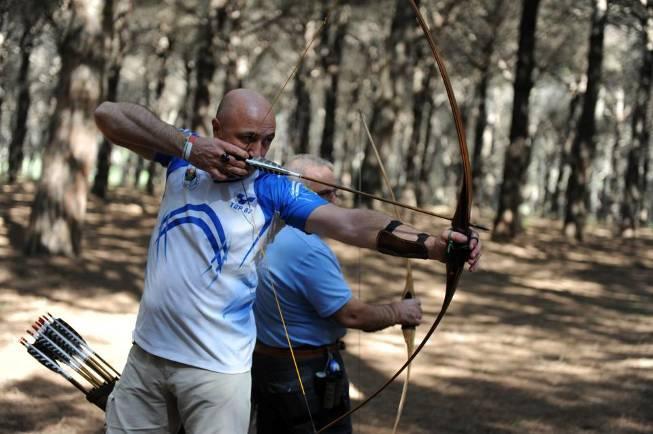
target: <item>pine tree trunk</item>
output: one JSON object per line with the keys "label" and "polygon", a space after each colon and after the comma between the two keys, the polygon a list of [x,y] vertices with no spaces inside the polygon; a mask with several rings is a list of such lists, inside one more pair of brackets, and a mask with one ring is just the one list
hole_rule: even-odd
{"label": "pine tree trunk", "polygon": [[21,61],[16,83],[18,89],[17,96],[17,103],[15,115],[15,122],[11,140],[9,144],[8,181],[13,184],[16,180],[22,164],[24,156],[24,142],[27,131],[27,124],[29,109],[31,104],[29,75],[30,69],[30,57],[33,46],[33,29],[28,26],[26,21],[19,45],[21,53]]}
{"label": "pine tree trunk", "polygon": [[[169,63],[170,55],[173,51],[177,40],[173,32],[165,28],[173,27],[166,23],[161,23],[161,31],[166,39],[166,43],[159,46],[156,53],[158,61],[158,67],[156,71],[156,81],[153,104],[156,108],[155,112],[161,117],[164,113],[163,112],[162,102],[161,98],[164,92],[169,71]],[[152,196],[155,192],[155,184],[159,170],[159,165],[152,160],[148,162],[146,188],[146,192]],[[175,4],[173,1],[169,7],[175,10]],[[141,165],[145,162],[141,159]]]}
{"label": "pine tree trunk", "polygon": [[154,182],[156,178],[157,172],[157,167],[158,163],[151,159],[148,163],[146,187],[146,191],[148,195],[153,195],[155,191]]}
{"label": "pine tree trunk", "polygon": [[[430,118],[425,117],[429,112],[428,108],[431,104],[431,82],[436,72],[430,57],[424,56],[423,44],[418,50],[416,56],[415,75],[420,74],[421,80],[417,81],[418,85],[413,97],[413,107],[412,109],[413,121],[411,136],[404,160],[405,162],[404,168],[407,182],[402,194],[411,193],[416,197],[420,184],[425,180],[419,179],[420,168],[425,162],[419,159],[419,150],[427,146],[428,141],[425,133],[428,128],[426,124],[430,122]],[[399,191],[396,191],[398,197],[400,197]],[[418,59],[422,59],[421,65]],[[428,63],[423,63],[425,59]]]}
{"label": "pine tree trunk", "polygon": [[67,3],[70,20],[63,25],[63,35],[57,43],[61,64],[58,82],[54,94],[57,103],[51,121],[49,132],[50,141],[45,148],[42,157],[42,172],[33,203],[27,233],[25,249],[26,254],[44,253],[49,254],[79,255],[81,251],[83,222],[85,217],[89,185],[88,180],[97,156],[97,132],[93,117],[94,110],[97,106],[101,91],[100,69],[102,65],[101,55],[102,45],[99,31],[93,30],[89,23],[100,21],[99,13],[102,9],[86,3]]}
{"label": "pine tree trunk", "polygon": [[218,24],[217,31],[224,36],[220,39],[224,42],[221,47],[221,65],[225,72],[223,89],[223,93],[242,87],[242,79],[238,71],[238,57],[237,46],[232,43],[231,35],[237,34],[240,29],[242,14],[232,14],[233,10],[237,10],[242,7],[241,2],[232,0],[226,6],[219,9],[218,16]]}
{"label": "pine tree trunk", "polygon": [[141,173],[145,164],[145,159],[139,155],[136,155],[137,158],[134,167],[132,175],[132,186],[136,189],[140,188],[140,179]]}
{"label": "pine tree trunk", "polygon": [[211,99],[209,88],[216,70],[216,63],[214,41],[217,29],[217,23],[218,15],[224,7],[218,8],[214,8],[208,5],[208,12],[205,17],[201,31],[197,33],[199,39],[197,42],[198,47],[196,52],[195,65],[195,80],[196,86],[190,115],[191,117],[191,123],[190,128],[196,131],[203,136],[207,136],[212,129],[205,123],[210,117],[211,109],[210,105]]}
{"label": "pine tree trunk", "polygon": [[211,19],[207,17],[207,24],[201,33],[202,39],[200,45],[200,49],[197,50],[196,67],[195,71],[196,77],[196,86],[194,100],[191,113],[191,129],[198,131],[200,135],[206,136],[210,130],[205,123],[205,119],[209,118],[210,108],[210,98],[209,87],[216,69],[216,64],[212,54],[209,54],[213,51],[211,45],[213,37]]}
{"label": "pine tree trunk", "polygon": [[558,161],[558,169],[557,178],[553,192],[550,197],[549,202],[549,208],[552,215],[558,217],[560,213],[560,196],[564,188],[565,182],[567,178],[565,177],[567,168],[569,164],[569,155],[575,135],[573,127],[579,116],[579,108],[584,94],[576,89],[572,91],[572,96],[569,105],[569,115],[567,118],[565,132],[562,136],[560,154]]}
{"label": "pine tree trunk", "polygon": [[500,189],[498,210],[494,223],[493,239],[513,239],[521,230],[521,218],[519,214],[519,208],[523,201],[521,188],[525,185],[531,158],[531,140],[529,136],[529,98],[534,83],[532,77],[535,64],[535,41],[538,9],[540,0],[524,0],[520,28],[520,36],[514,86],[514,97],[510,135],[510,143],[506,151],[504,162],[503,178]]}
{"label": "pine tree trunk", "polygon": [[226,70],[225,79],[225,91],[239,86],[240,82],[236,74],[236,64],[233,55],[231,45],[227,43],[218,44],[218,40],[229,41],[229,36],[235,24],[231,15],[232,9],[238,7],[238,2],[224,2],[214,7],[211,1],[205,23],[198,35],[199,38],[195,61],[195,93],[191,113],[191,128],[203,136],[211,135],[212,129],[208,120],[213,117],[215,108],[211,106],[211,100],[210,87],[217,68],[217,61],[216,54],[220,51],[227,51],[226,58],[224,65]]}
{"label": "pine tree trunk", "polygon": [[187,127],[191,124],[192,114],[191,112],[193,104],[192,96],[195,94],[194,90],[196,86],[193,79],[196,66],[192,58],[185,51],[183,55],[184,63],[184,75],[183,80],[186,85],[184,91],[184,97],[181,99],[179,111],[174,123],[176,125]]}
{"label": "pine tree trunk", "polygon": [[623,118],[617,117],[614,120],[614,137],[612,145],[606,154],[610,161],[609,166],[611,170],[604,179],[601,191],[599,197],[599,206],[597,210],[597,219],[605,221],[613,216],[615,201],[617,194],[617,173],[620,153],[623,146],[622,142],[623,140]]}
{"label": "pine tree trunk", "polygon": [[357,83],[353,83],[353,87],[346,94],[348,98],[346,102],[348,109],[345,117],[346,121],[344,131],[348,133],[344,135],[342,160],[340,166],[336,165],[336,169],[340,168],[339,172],[335,172],[337,177],[346,177],[351,185],[357,182],[359,172],[357,155],[362,144],[359,138],[362,137],[360,133],[362,126],[360,120],[360,102],[361,86],[358,81]]}
{"label": "pine tree trunk", "polygon": [[[97,161],[97,168],[91,192],[100,198],[107,199],[108,183],[112,148],[112,144],[105,138],[103,138],[98,152]],[[120,68],[118,67],[110,72],[110,76],[108,82],[108,87],[105,100],[108,101],[116,101],[119,80]]]}
{"label": "pine tree trunk", "polygon": [[567,187],[564,225],[563,230],[567,236],[574,236],[577,240],[582,241],[584,228],[589,210],[589,197],[588,190],[592,164],[596,150],[595,136],[596,126],[595,114],[602,74],[603,47],[605,27],[607,20],[608,7],[603,0],[594,0],[589,46],[587,76],[587,87],[583,103],[583,107],[577,128],[570,155],[570,173]]}
{"label": "pine tree trunk", "polygon": [[[103,86],[103,99],[107,101],[116,101],[124,55],[129,37],[127,15],[131,7],[131,0],[118,0],[118,5],[114,14],[114,0],[106,0],[103,12],[103,30],[105,41],[104,52],[108,54],[106,75],[107,79]],[[97,158],[97,168],[91,192],[104,200],[107,195],[112,145],[105,137],[101,143]]]}
{"label": "pine tree trunk", "polygon": [[476,95],[478,105],[476,122],[474,130],[474,147],[472,153],[472,188],[476,201],[479,201],[482,194],[482,182],[484,175],[483,170],[484,170],[482,158],[483,153],[484,137],[488,122],[487,105],[487,94],[490,77],[490,65],[485,62],[480,72],[481,72],[481,77],[477,86]]}
{"label": "pine tree trunk", "polygon": [[[407,103],[411,90],[411,83],[396,78],[404,75],[411,76],[414,63],[414,45],[409,43],[411,35],[416,34],[417,29],[414,23],[415,18],[411,9],[406,6],[404,0],[396,0],[395,8],[389,35],[386,41],[386,50],[390,59],[384,63],[380,73],[380,78],[376,87],[374,104],[369,126],[380,154],[383,158],[385,148],[392,144],[395,122],[401,106]],[[367,192],[380,192],[382,184],[379,173],[378,163],[372,152],[365,152],[362,165],[362,189]],[[363,198],[364,203],[371,206],[371,200]]]}
{"label": "pine tree trunk", "polygon": [[291,145],[297,154],[304,154],[309,152],[309,136],[311,120],[311,99],[305,83],[306,75],[306,67],[301,64],[295,76],[293,90],[295,97],[296,104],[291,119],[291,123],[289,126],[289,133]]}
{"label": "pine tree trunk", "polygon": [[653,30],[653,0],[648,0],[646,5],[647,13],[642,19],[641,41],[642,61],[639,74],[638,86],[634,100],[632,119],[632,143],[627,156],[627,165],[625,175],[625,189],[621,206],[620,232],[624,235],[634,234],[643,219],[641,214],[644,207],[644,194],[646,182],[645,164],[650,138],[649,124],[648,122],[652,80],[653,76],[653,50],[649,47],[651,43],[649,36]]}
{"label": "pine tree trunk", "polygon": [[440,139],[432,140],[432,120],[435,109],[435,105],[431,99],[428,107],[425,124],[424,143],[422,150],[418,174],[417,178],[421,181],[416,184],[415,193],[416,206],[423,207],[426,201],[426,194],[429,184],[429,175],[432,171],[436,160],[439,156],[440,150]]}
{"label": "pine tree trunk", "polygon": [[[6,38],[0,46],[0,75],[3,79],[0,83],[0,126],[2,125],[2,121],[5,98],[6,97],[8,80],[4,80],[6,77],[6,69],[7,65],[6,62],[9,51],[6,46]],[[8,20],[9,12],[3,11],[0,15],[0,32],[5,35],[8,31],[9,24]]]}
{"label": "pine tree trunk", "polygon": [[32,206],[26,248],[26,254],[44,253],[76,256],[81,253],[82,230],[86,209],[88,186],[88,178],[96,156],[96,132],[92,116],[93,111],[97,105],[100,92],[100,81],[96,73],[88,66],[79,64],[79,57],[70,52],[63,52],[61,74],[57,95],[57,104],[51,128],[51,140],[43,155],[43,169],[37,192]]}
{"label": "pine tree trunk", "polygon": [[[325,90],[325,112],[324,125],[320,148],[320,156],[330,161],[334,161],[334,137],[335,133],[337,101],[339,85],[341,64],[343,55],[344,41],[347,31],[347,17],[342,12],[333,20],[335,21],[330,28],[333,32],[327,31],[322,33],[322,38],[321,45],[327,52],[322,54],[322,66],[328,78],[329,84]],[[329,6],[325,2],[325,16]]]}
{"label": "pine tree trunk", "polygon": [[[394,113],[390,108],[376,103],[374,107],[370,120],[369,127],[375,140],[379,153],[389,141],[393,134],[394,120]],[[379,165],[372,152],[365,152],[360,170],[362,174],[361,187],[363,191],[373,193],[381,191],[382,187]],[[373,205],[371,200],[364,197],[360,200],[368,206]]]}
{"label": "pine tree trunk", "polygon": [[483,159],[483,150],[485,142],[485,134],[488,124],[487,101],[488,90],[492,76],[492,66],[493,58],[496,47],[496,39],[499,34],[499,30],[504,20],[505,16],[504,0],[500,0],[495,2],[488,14],[487,20],[489,28],[489,32],[487,40],[482,47],[482,54],[480,66],[480,79],[476,88],[477,108],[477,114],[474,132],[474,145],[472,153],[472,189],[477,203],[482,203],[484,170]]}

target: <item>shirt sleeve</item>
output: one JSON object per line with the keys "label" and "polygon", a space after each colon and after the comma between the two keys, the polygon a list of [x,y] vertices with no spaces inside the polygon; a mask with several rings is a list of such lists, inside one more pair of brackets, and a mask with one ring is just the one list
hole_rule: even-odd
{"label": "shirt sleeve", "polygon": [[289,225],[304,231],[306,221],[312,212],[317,208],[328,203],[328,202],[307,188],[302,183],[291,180],[284,176],[267,173],[262,173],[257,178],[255,184],[255,189],[261,205],[266,215],[272,215],[275,211],[279,213],[281,218]]}
{"label": "shirt sleeve", "polygon": [[311,304],[320,317],[325,318],[330,317],[344,306],[352,297],[352,292],[342,274],[340,266],[334,254],[326,244],[317,245],[313,242],[309,251],[301,255],[305,270],[313,270],[313,272],[303,273],[300,287],[306,300]]}

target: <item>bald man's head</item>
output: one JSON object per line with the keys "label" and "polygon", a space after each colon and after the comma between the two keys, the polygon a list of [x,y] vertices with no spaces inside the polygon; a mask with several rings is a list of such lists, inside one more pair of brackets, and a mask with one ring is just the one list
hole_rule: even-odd
{"label": "bald man's head", "polygon": [[274,116],[270,109],[270,104],[267,99],[257,92],[249,89],[242,88],[229,91],[224,96],[218,107],[216,114],[216,118],[221,122],[225,122],[234,116],[250,116],[258,119],[262,122],[264,116]]}
{"label": "bald man's head", "polygon": [[267,99],[260,94],[250,89],[235,89],[226,93],[220,103],[212,123],[214,137],[227,141],[248,151],[251,156],[264,157],[267,152],[275,134],[276,126],[274,114],[271,110],[271,106]]}

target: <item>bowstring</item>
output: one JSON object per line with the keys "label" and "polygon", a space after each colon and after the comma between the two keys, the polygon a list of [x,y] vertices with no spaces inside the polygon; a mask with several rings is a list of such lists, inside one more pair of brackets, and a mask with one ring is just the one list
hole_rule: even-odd
{"label": "bowstring", "polygon": [[[391,198],[396,201],[395,193],[392,188],[392,185],[386,171],[378,148],[375,142],[362,112],[359,111],[360,120],[379,165],[380,171]],[[411,364],[406,370],[405,377],[394,423],[392,433],[396,433],[405,404],[409,385],[411,369]],[[402,298],[409,293],[408,291],[412,289],[411,295],[415,297],[414,284],[412,274],[412,265],[410,259],[406,258],[405,262],[406,266],[405,289],[404,294],[402,294]],[[406,345],[407,355],[407,359],[411,356],[413,350],[415,333],[414,328],[411,333],[407,329],[402,331]],[[392,208],[397,219],[402,220],[401,212],[398,206],[394,205]]]}
{"label": "bowstring", "polygon": [[275,289],[273,280],[271,282],[271,287],[275,300],[282,324],[293,364],[299,383],[302,394],[303,399],[306,406],[312,428],[314,433],[318,432],[317,431],[312,415],[303,383],[296,358],[294,352],[287,327],[282,310],[276,289]]}
{"label": "bowstring", "polygon": [[294,66],[290,74],[275,95],[271,103],[267,112],[263,118],[261,124],[265,122],[265,121],[272,112],[274,107],[280,98],[288,83],[294,78],[307,54],[314,42],[328,23],[329,18],[339,2],[336,0],[327,11],[323,20],[319,28],[314,33],[308,43],[305,47],[299,59]]}
{"label": "bowstring", "polygon": [[[359,154],[358,165],[357,187],[360,191],[362,188],[362,172],[363,170],[362,157],[364,153],[363,148],[363,132],[359,125],[358,156]],[[362,249],[358,246],[358,271],[357,275],[358,297],[362,302]],[[360,383],[362,376],[362,333],[359,329],[357,336],[358,344],[358,354],[357,375]],[[355,195],[355,207],[357,208],[361,206],[362,198],[360,195]],[[359,433],[361,420],[358,416],[356,419]]]}
{"label": "bowstring", "polygon": [[[262,126],[267,118],[269,117],[287,85],[296,74],[301,64],[305,58],[310,48],[316,39],[325,27],[332,12],[337,5],[338,1],[336,0],[327,11],[319,28],[314,33],[293,68],[290,74],[277,92],[270,105],[267,112],[260,123]],[[313,433],[317,433],[317,431],[310,408],[296,358],[294,352],[283,314],[276,289],[274,287],[274,282],[271,282],[271,287],[275,300],[284,331],[289,350],[300,388],[313,431]],[[263,250],[262,258],[265,256],[265,250]]]}

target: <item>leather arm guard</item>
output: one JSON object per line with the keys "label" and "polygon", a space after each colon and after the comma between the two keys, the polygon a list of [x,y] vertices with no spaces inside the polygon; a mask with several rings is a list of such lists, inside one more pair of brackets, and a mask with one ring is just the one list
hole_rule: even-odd
{"label": "leather arm guard", "polygon": [[382,230],[378,232],[376,242],[377,251],[386,254],[399,257],[410,258],[428,259],[428,251],[425,245],[425,241],[430,235],[425,233],[419,233],[417,240],[413,241],[406,240],[393,234],[394,230],[403,223],[397,220],[393,220]]}

